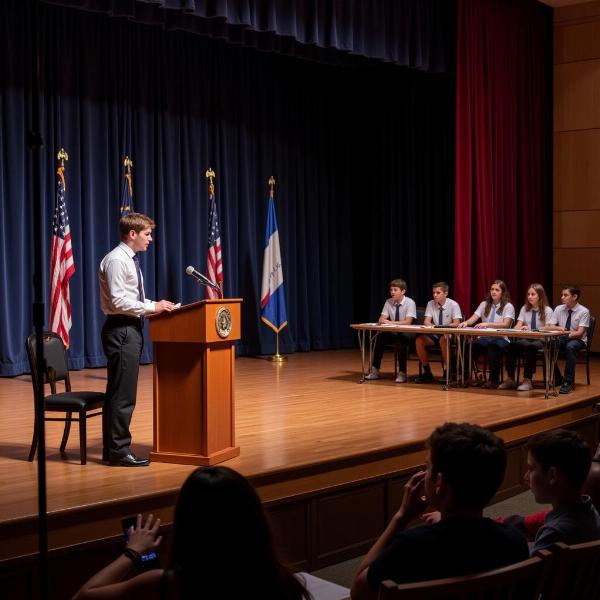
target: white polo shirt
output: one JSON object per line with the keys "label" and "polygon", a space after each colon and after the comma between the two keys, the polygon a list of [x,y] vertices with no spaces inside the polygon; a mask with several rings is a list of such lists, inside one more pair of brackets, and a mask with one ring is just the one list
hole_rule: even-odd
{"label": "white polo shirt", "polygon": [[514,322],[515,316],[515,310],[512,303],[507,303],[503,308],[501,314],[498,314],[500,303],[493,305],[492,306],[487,316],[483,315],[486,307],[486,301],[482,301],[474,313],[485,323],[496,323],[501,324],[505,318],[511,318]]}
{"label": "white polo shirt", "polygon": [[517,321],[522,321],[525,326],[531,328],[532,313],[534,312],[538,313],[536,316],[536,324],[538,329],[543,326],[550,323],[549,322],[552,316],[553,312],[552,308],[547,306],[545,309],[545,318],[543,322],[540,319],[539,311],[535,310],[526,310],[526,305],[523,305],[520,310]]}
{"label": "white polo shirt", "polygon": [[[425,317],[431,317],[434,325],[448,325],[456,319],[462,319],[462,314],[458,303],[450,298],[446,298],[444,305],[440,307],[440,305],[434,300],[430,300],[426,306]],[[442,322],[440,322],[440,308],[442,308]]]}
{"label": "white polo shirt", "polygon": [[[399,321],[403,320],[408,317],[412,317],[416,320],[417,316],[416,305],[412,299],[405,296],[402,302],[398,304],[399,308]],[[389,298],[385,303],[381,311],[381,316],[393,321],[395,321],[396,305],[393,299]]]}
{"label": "white polo shirt", "polygon": [[[572,310],[570,329],[570,331],[577,331],[580,326],[587,328],[584,334],[580,339],[587,344],[587,329],[589,327],[589,310],[581,304],[576,303]],[[565,327],[568,317],[568,312],[569,310],[566,305],[561,304],[555,308],[551,318],[548,323],[548,325],[554,325],[562,327]]]}

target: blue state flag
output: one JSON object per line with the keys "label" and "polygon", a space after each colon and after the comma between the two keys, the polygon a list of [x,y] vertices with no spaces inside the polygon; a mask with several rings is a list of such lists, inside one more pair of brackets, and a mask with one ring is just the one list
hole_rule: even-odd
{"label": "blue state flag", "polygon": [[287,320],[284,285],[278,230],[273,197],[269,197],[269,203],[266,227],[261,294],[261,320],[278,334],[287,324]]}

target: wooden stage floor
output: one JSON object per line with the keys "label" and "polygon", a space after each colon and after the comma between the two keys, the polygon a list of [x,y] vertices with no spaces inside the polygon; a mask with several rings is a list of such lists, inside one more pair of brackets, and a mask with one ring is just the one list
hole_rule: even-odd
{"label": "wooden stage floor", "polygon": [[[578,385],[573,394],[544,399],[541,387],[527,393],[457,389],[443,391],[440,385],[395,384],[392,377],[359,385],[360,356],[357,350],[297,353],[281,366],[256,358],[241,358],[236,361],[236,427],[240,456],[225,463],[251,478],[265,502],[274,502],[383,473],[414,467],[423,462],[423,441],[434,427],[446,421],[468,421],[491,427],[508,441],[591,415],[600,393],[600,363],[593,361],[592,385]],[[146,508],[164,514],[172,505],[177,489],[194,466],[153,463],[147,468],[111,468],[101,464],[101,418],[88,420],[88,465],[79,465],[77,425],[73,427],[65,458],[58,451],[62,424],[47,423],[47,451],[48,503],[51,549],[118,533],[118,516]],[[28,376],[0,380],[0,545],[0,559],[36,551],[36,462],[27,462],[33,419],[32,387]],[[143,366],[140,372],[138,402],[132,425],[135,452],[144,457],[152,446],[152,366]],[[73,389],[104,389],[105,369],[91,369],[72,373]],[[417,362],[409,362],[409,374],[416,374]],[[579,367],[578,380],[584,381],[584,367]],[[386,356],[383,368],[391,368],[391,359]]]}

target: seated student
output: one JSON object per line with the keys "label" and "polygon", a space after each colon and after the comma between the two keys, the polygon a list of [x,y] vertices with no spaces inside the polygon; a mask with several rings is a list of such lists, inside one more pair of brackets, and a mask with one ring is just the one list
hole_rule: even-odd
{"label": "seated student", "polygon": [[[543,349],[543,344],[541,340],[519,339],[514,339],[507,350],[506,365],[507,378],[499,385],[499,389],[513,389],[517,387],[515,379],[516,362],[518,356],[525,356],[524,377],[523,381],[518,387],[518,391],[529,391],[533,388],[532,379],[535,370],[538,350]],[[536,331],[548,323],[553,313],[552,309],[548,305],[547,297],[543,286],[538,283],[533,283],[528,287],[526,301],[521,309],[514,329],[525,331],[529,330]]]}
{"label": "seated student", "polygon": [[[458,303],[448,297],[449,285],[444,282],[439,282],[432,285],[433,299],[428,302],[425,312],[424,321],[425,326],[436,325],[450,327],[457,327],[462,317],[461,311]],[[447,337],[433,334],[417,335],[415,344],[417,353],[423,369],[423,373],[415,378],[415,383],[427,383],[435,381],[429,363],[427,348],[436,345],[440,346],[443,362],[444,370],[447,363]]]}
{"label": "seated student", "polygon": [[[395,279],[390,282],[390,297],[383,306],[378,322],[384,324],[410,325],[417,318],[416,305],[414,301],[405,295],[407,287],[404,279]],[[385,346],[390,343],[395,344],[399,362],[399,371],[395,379],[396,383],[405,383],[407,379],[407,366],[408,348],[415,335],[411,333],[380,332],[376,337],[372,368],[366,379],[371,380],[380,379],[380,368]]]}
{"label": "seated student", "polygon": [[[506,284],[501,280],[495,280],[490,287],[488,296],[478,307],[472,316],[458,326],[461,327],[473,326],[481,318],[481,322],[474,326],[477,328],[487,328],[502,329],[511,327],[515,317],[515,310],[510,301],[510,296]],[[511,342],[505,337],[482,336],[475,339],[472,344],[473,359],[476,360],[487,352],[489,372],[489,379],[482,386],[487,389],[494,389],[498,387],[502,362],[502,355]],[[480,385],[479,381],[471,380],[471,385]]]}
{"label": "seated student", "polygon": [[589,310],[578,302],[581,292],[580,288],[573,286],[568,286],[562,289],[561,296],[562,304],[556,307],[552,316],[544,329],[549,330],[561,331],[567,333],[560,341],[560,350],[565,352],[565,367],[564,380],[561,376],[560,371],[557,366],[554,376],[556,385],[561,383],[560,394],[568,394],[573,390],[576,364],[576,357],[579,350],[584,349],[587,341],[587,329],[589,325]]}
{"label": "seated student", "polygon": [[272,600],[308,600],[310,596],[303,585],[276,557],[270,530],[260,500],[251,485],[242,475],[226,467],[218,466],[197,469],[191,473],[181,488],[174,515],[171,550],[168,569],[155,569],[139,573],[141,556],[160,545],[161,537],[157,537],[160,519],[154,522],[151,514],[143,524],[142,516],[138,514],[137,525],[130,532],[126,550],[122,555],[90,579],[75,596],[75,600],[125,599],[130,600],[172,600],[184,598],[239,598],[254,597]]}
{"label": "seated student", "polygon": [[582,495],[582,488],[590,470],[591,460],[589,447],[580,435],[573,431],[558,429],[539,434],[528,441],[527,471],[525,477],[537,502],[552,505],[552,510],[545,515],[543,524],[538,530],[533,543],[532,552],[548,547],[557,542],[575,544],[600,539],[600,517],[594,506],[590,497]]}
{"label": "seated student", "polygon": [[[497,491],[503,479],[506,465],[506,454],[503,441],[489,431],[475,425],[447,423],[432,432],[427,444],[429,450],[426,470],[414,474],[405,486],[404,496],[399,510],[360,564],[352,586],[351,596],[353,600],[376,599],[381,581],[388,579],[400,583],[421,581],[476,573],[502,567],[528,558],[529,552],[526,540],[517,530],[482,516],[483,509]],[[427,504],[442,513],[439,523],[408,528],[409,523],[422,514]]]}

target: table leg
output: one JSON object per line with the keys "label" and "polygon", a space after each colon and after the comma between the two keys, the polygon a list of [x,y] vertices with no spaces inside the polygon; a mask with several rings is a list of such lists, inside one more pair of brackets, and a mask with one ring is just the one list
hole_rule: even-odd
{"label": "table leg", "polygon": [[445,365],[446,379],[443,388],[446,392],[450,387],[450,365],[451,359],[450,355],[451,349],[451,334],[444,334],[444,338],[446,342],[446,358]]}
{"label": "table leg", "polygon": [[545,398],[549,398],[551,396],[557,396],[557,392],[554,383],[554,371],[558,357],[559,344],[557,336],[544,339],[544,360],[546,377],[545,378]]}
{"label": "table leg", "polygon": [[361,351],[362,373],[361,380],[360,378],[359,383],[364,383],[366,374],[365,369],[365,352],[366,330],[357,330],[358,337],[360,350]]}
{"label": "table leg", "polygon": [[466,343],[464,335],[456,335],[456,366],[457,386],[464,387],[464,372],[465,350],[465,343]]}

